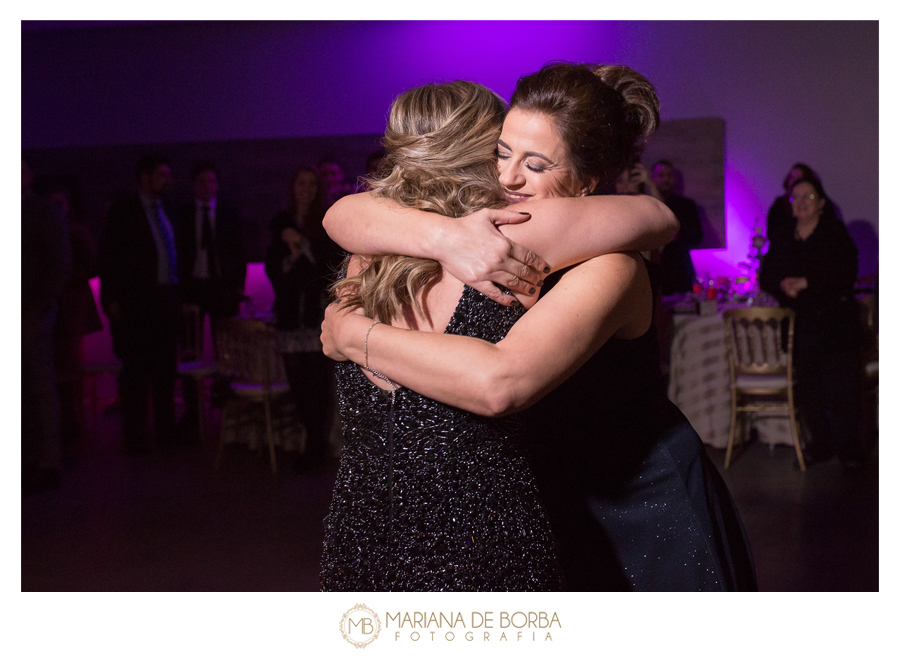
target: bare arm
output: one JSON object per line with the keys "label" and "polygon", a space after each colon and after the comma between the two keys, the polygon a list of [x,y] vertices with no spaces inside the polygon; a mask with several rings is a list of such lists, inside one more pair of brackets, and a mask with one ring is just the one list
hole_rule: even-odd
{"label": "bare arm", "polygon": [[563,276],[559,283],[515,324],[505,339],[495,344],[475,338],[404,329],[378,324],[369,331],[371,321],[358,313],[339,310],[336,305],[329,306],[323,326],[323,342],[325,353],[333,358],[349,359],[361,365],[365,360],[365,336],[368,331],[368,366],[390,377],[397,383],[439,401],[487,416],[504,415],[530,406],[566,379],[612,336],[635,337],[645,331],[650,322],[650,307],[641,301],[649,298],[649,283],[639,259],[631,255],[618,253],[596,258],[575,268]]}
{"label": "bare arm", "polygon": [[665,246],[679,230],[678,220],[664,203],[648,195],[603,195],[584,197],[542,199],[516,204],[515,209],[531,213],[531,221],[499,227],[506,236],[522,246],[540,252],[553,272],[582,262],[600,255],[623,251],[648,251]]}
{"label": "bare arm", "polygon": [[678,231],[678,221],[663,203],[649,197],[607,196],[546,199],[515,205],[513,210],[482,210],[460,219],[451,219],[432,213],[402,207],[395,203],[366,194],[341,198],[326,214],[324,225],[330,236],[345,249],[354,253],[399,253],[438,260],[450,274],[499,302],[509,304],[513,299],[501,293],[491,282],[505,286],[514,292],[529,295],[547,273],[606,253],[629,250],[650,250],[664,246]]}
{"label": "bare arm", "polygon": [[391,253],[436,260],[453,276],[499,302],[507,305],[515,301],[514,297],[502,293],[493,283],[504,285],[516,294],[533,295],[530,290],[538,285],[549,270],[545,261],[534,253],[517,245],[497,230],[499,224],[526,221],[530,216],[513,210],[487,209],[461,219],[450,218],[434,213],[406,207],[367,192],[341,198],[326,213],[323,224],[330,237],[348,252],[365,255]]}

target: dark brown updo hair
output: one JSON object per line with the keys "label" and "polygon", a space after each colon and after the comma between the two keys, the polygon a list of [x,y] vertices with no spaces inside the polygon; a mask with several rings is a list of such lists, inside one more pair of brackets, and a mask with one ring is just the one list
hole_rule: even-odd
{"label": "dark brown updo hair", "polygon": [[551,62],[535,73],[519,78],[509,108],[544,114],[552,120],[566,148],[574,178],[580,182],[597,179],[597,189],[606,189],[627,166],[638,158],[644,146],[645,138],[654,132],[659,122],[659,101],[653,85],[644,77],[629,67],[618,65],[593,65],[564,62]]}
{"label": "dark brown updo hair", "polygon": [[802,172],[800,178],[804,179],[808,182],[814,180],[819,180],[819,176],[815,172],[810,166],[801,162],[797,162],[789,170],[783,181],[783,187],[787,193],[790,193],[790,188],[794,186],[789,184],[791,173],[794,169],[798,169]]}

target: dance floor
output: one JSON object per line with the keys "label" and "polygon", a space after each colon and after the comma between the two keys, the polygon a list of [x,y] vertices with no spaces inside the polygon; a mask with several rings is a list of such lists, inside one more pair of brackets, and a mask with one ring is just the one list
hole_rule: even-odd
{"label": "dance floor", "polygon": [[[126,456],[119,444],[119,415],[114,413],[100,419],[100,431],[68,450],[61,489],[24,497],[21,511],[22,591],[316,591],[323,527],[336,465],[311,474],[297,472],[291,455],[281,455],[282,472],[273,477],[268,468],[267,454],[229,445],[221,470],[213,470],[215,417],[204,445],[161,449],[143,457]],[[764,591],[877,591],[879,587],[878,550],[878,449],[861,472],[845,473],[838,461],[813,466],[804,474],[792,469],[794,455],[791,447],[751,443],[724,475],[745,522],[756,561],[760,586]],[[707,448],[721,471],[725,451]]]}

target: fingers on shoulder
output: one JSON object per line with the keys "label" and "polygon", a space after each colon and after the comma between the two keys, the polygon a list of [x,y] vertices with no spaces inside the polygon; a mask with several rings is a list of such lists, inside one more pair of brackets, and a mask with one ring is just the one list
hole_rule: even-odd
{"label": "fingers on shoulder", "polygon": [[521,278],[530,279],[536,274],[540,275],[549,272],[549,265],[539,256],[530,250],[514,242],[510,242],[512,246],[511,253],[512,258],[520,264],[520,271],[518,274]]}
{"label": "fingers on shoulder", "polygon": [[513,224],[527,221],[530,217],[530,213],[507,209],[491,209],[487,208],[475,213],[475,215],[481,214],[495,225]]}
{"label": "fingers on shoulder", "polygon": [[504,293],[492,283],[488,282],[480,282],[473,285],[474,288],[494,301],[507,306],[516,303],[516,299],[512,295],[508,295]]}

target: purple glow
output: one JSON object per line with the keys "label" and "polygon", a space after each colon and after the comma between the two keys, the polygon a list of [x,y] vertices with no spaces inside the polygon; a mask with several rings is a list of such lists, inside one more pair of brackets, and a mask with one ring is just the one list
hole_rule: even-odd
{"label": "purple glow", "polygon": [[[737,265],[747,260],[755,227],[759,224],[764,234],[767,206],[761,205],[758,195],[748,183],[743,175],[727,162],[725,174],[725,211],[726,249],[692,250],[691,257],[698,276],[702,276],[708,273],[712,276],[725,276],[731,279],[743,275],[745,271]],[[762,207],[766,207],[764,211],[758,211]]]}
{"label": "purple glow", "polygon": [[271,311],[274,301],[274,291],[270,282],[265,272],[265,267],[264,263],[249,263],[247,267],[247,272],[244,291],[251,301],[245,304],[246,311],[258,313]]}
{"label": "purple glow", "polygon": [[[91,363],[105,363],[114,361],[116,357],[113,352],[108,319],[101,310],[100,315],[103,327],[101,331],[86,335],[83,342],[86,362]],[[97,308],[100,309],[100,281],[99,277],[93,277],[89,282]]]}
{"label": "purple glow", "polygon": [[[247,312],[267,312],[271,310],[274,300],[274,292],[270,282],[265,273],[264,263],[248,263],[247,274],[245,281],[245,292],[252,300],[244,306]],[[85,359],[87,363],[107,363],[117,360],[113,351],[108,319],[102,311],[100,315],[103,326],[102,330],[85,336],[84,343]],[[210,326],[207,318],[204,328],[204,359],[213,361],[214,357]],[[90,284],[97,308],[100,308],[100,281],[98,277],[90,279]]]}
{"label": "purple glow", "polygon": [[508,100],[511,96],[518,77],[535,71],[552,59],[581,62],[607,61],[621,50],[621,23],[600,21],[421,21],[389,24],[390,33],[386,41],[393,42],[394,53],[404,64],[408,76],[405,87],[436,79],[464,79],[476,81],[492,89]]}
{"label": "purple glow", "polygon": [[647,75],[659,91],[662,119],[721,117],[726,125],[726,249],[693,251],[697,272],[733,277],[746,254],[755,219],[762,221],[790,164],[805,160],[817,170],[848,225],[857,223],[861,273],[878,271],[879,23],[874,21],[189,21],[112,25],[104,29],[36,31],[22,25],[22,147],[28,149],[111,144],[149,144],[327,135],[380,133],[391,99],[407,88],[430,80],[467,78],[483,83],[508,99],[518,78],[551,60],[624,63]]}

